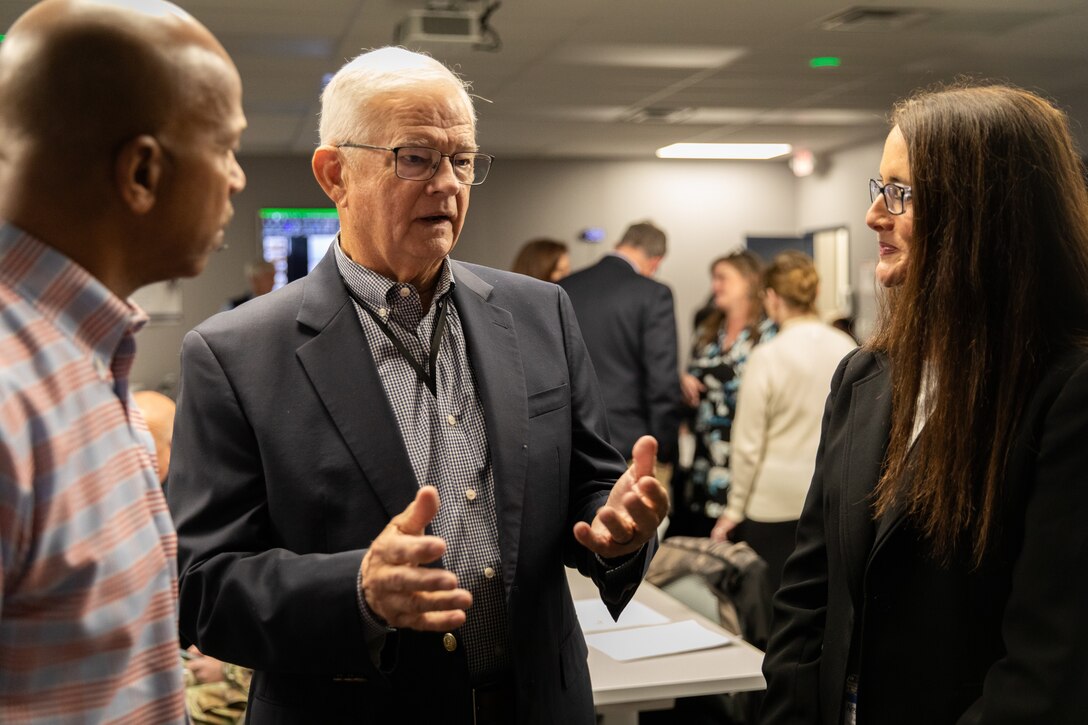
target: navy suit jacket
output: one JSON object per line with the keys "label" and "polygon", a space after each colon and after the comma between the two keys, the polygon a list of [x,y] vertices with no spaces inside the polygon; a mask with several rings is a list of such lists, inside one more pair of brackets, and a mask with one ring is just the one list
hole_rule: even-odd
{"label": "navy suit jacket", "polygon": [[1052,364],[1035,388],[1011,447],[1002,487],[1005,500],[999,536],[979,566],[974,566],[968,541],[947,565],[938,565],[928,553],[930,547],[902,508],[872,521],[873,489],[881,474],[890,430],[891,380],[889,363],[883,356],[861,348],[845,358],[833,379],[813,481],[798,527],[796,549],[785,566],[782,585],[775,598],[775,619],[764,666],[768,685],[761,722],[765,725],[841,725],[847,675],[858,675],[858,722],[885,725],[1018,725],[1083,723],[1088,712],[1088,576],[1088,481],[1088,351],[1077,351]]}
{"label": "navy suit jacket", "polygon": [[560,284],[569,294],[586,341],[605,403],[612,444],[629,459],[634,444],[641,435],[651,434],[658,440],[660,461],[675,462],[682,401],[679,383],[676,327],[672,292],[667,286],[641,275],[622,257],[607,254],[598,264],[561,279]]}
{"label": "navy suit jacket", "polygon": [[[255,669],[250,698],[250,722],[468,722],[471,696],[463,647],[447,653],[440,634],[400,630],[386,639],[376,668],[368,651],[357,600],[357,573],[367,545],[413,499],[418,486],[359,321],[340,277],[331,251],[308,277],[207,321],[186,336],[168,498],[179,532],[180,632],[207,654]],[[654,547],[649,544],[634,564],[607,576],[596,557],[575,542],[571,530],[576,521],[591,521],[624,468],[624,460],[608,443],[603,409],[587,354],[566,295],[556,286],[482,267],[453,263],[456,304],[484,411],[494,470],[502,575],[506,590],[519,723],[594,723],[585,645],[566,584],[564,563],[594,577],[615,616],[633,595]]]}

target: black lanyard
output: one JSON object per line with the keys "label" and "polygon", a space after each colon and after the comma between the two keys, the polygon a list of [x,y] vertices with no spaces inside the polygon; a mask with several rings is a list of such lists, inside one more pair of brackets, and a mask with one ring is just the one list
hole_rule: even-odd
{"label": "black lanyard", "polygon": [[430,339],[429,371],[417,360],[413,356],[397,336],[389,329],[389,325],[362,300],[355,293],[345,282],[345,287],[352,298],[361,308],[367,312],[381,330],[415,371],[420,381],[429,389],[433,396],[437,399],[436,385],[437,377],[436,364],[446,324],[447,306],[442,298],[435,302],[437,309],[436,318]]}

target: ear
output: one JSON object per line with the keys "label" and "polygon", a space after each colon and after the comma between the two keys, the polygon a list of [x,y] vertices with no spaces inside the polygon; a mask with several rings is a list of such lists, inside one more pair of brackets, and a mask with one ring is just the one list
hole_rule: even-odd
{"label": "ear", "polygon": [[656,274],[664,258],[663,256],[656,256],[654,257],[649,257],[645,263],[644,268],[646,277],[654,277]]}
{"label": "ear", "polygon": [[164,152],[158,141],[152,136],[144,134],[126,141],[114,158],[114,181],[119,195],[123,202],[134,214],[141,215],[148,213],[154,206],[157,200],[164,171]]}
{"label": "ear", "polygon": [[346,196],[346,189],[343,176],[344,168],[339,150],[332,146],[322,145],[315,150],[312,159],[312,168],[315,178],[328,197],[339,207]]}

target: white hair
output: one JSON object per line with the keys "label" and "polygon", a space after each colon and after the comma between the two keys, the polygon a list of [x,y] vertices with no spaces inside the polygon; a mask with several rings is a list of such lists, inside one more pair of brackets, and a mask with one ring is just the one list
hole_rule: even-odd
{"label": "white hair", "polygon": [[319,133],[321,145],[332,145],[345,142],[370,143],[376,122],[380,120],[379,111],[372,102],[378,96],[412,86],[429,83],[448,83],[459,93],[474,124],[476,120],[474,105],[467,91],[468,85],[444,65],[432,57],[397,47],[385,47],[363,53],[346,63],[333,77],[322,92]]}

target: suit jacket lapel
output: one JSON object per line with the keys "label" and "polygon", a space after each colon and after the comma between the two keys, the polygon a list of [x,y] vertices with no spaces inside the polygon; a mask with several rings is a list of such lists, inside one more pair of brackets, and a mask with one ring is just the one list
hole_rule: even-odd
{"label": "suit jacket lapel", "polygon": [[875,538],[872,517],[872,499],[873,487],[882,474],[887,442],[890,429],[891,401],[891,383],[889,371],[881,358],[876,358],[877,371],[853,383],[849,416],[850,439],[842,471],[841,489],[843,494],[840,500],[841,541],[852,593],[857,601],[861,590],[863,576]]}
{"label": "suit jacket lapel", "polygon": [[335,263],[334,251],[331,246],[329,251],[307,278],[305,293],[297,318],[298,323],[316,332],[314,337],[300,346],[296,353],[318,396],[370,485],[390,517],[400,513],[414,498],[418,486],[394,415],[390,407],[354,307],[351,303]]}
{"label": "suit jacket lapel", "polygon": [[459,263],[453,262],[455,285],[453,297],[465,335],[468,355],[483,408],[494,474],[498,531],[504,581],[508,596],[515,576],[522,522],[528,455],[528,415],[526,383],[513,318],[508,311],[489,302],[492,287]]}

